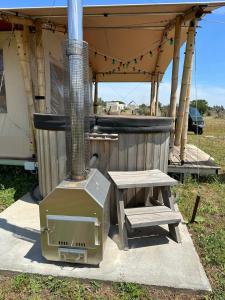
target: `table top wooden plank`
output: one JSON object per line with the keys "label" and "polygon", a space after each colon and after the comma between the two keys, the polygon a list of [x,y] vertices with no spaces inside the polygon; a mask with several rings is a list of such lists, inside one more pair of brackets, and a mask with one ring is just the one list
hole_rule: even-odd
{"label": "table top wooden plank", "polygon": [[113,172],[113,171],[108,172],[109,175],[119,190],[120,189],[133,188],[142,187],[163,186],[172,186],[177,184],[177,181],[172,178],[158,169],[153,169],[155,170],[137,171],[117,171]]}

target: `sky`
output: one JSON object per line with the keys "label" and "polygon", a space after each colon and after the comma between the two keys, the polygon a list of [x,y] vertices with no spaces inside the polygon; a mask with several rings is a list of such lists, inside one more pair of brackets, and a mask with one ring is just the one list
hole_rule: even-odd
{"label": "sky", "polygon": [[[199,24],[201,26],[197,30],[195,64],[193,75],[193,80],[191,94],[191,99],[204,99],[208,101],[209,105],[223,105],[225,108],[225,8],[221,8],[206,16]],[[144,103],[149,105],[150,93],[150,83],[101,83],[99,86],[99,95],[104,101],[121,100],[128,103],[132,100],[139,104]],[[0,0],[0,8],[11,7],[55,6],[66,5],[67,1],[63,0],[25,0],[21,1],[15,0]],[[83,0],[84,5],[134,4],[147,3],[163,3],[190,2],[192,1],[170,1],[164,0],[160,1],[140,0]],[[170,91],[171,73],[172,68],[170,64],[160,85],[159,99],[162,104],[169,104]],[[179,79],[181,79],[184,53],[184,46],[181,50],[181,58]]]}

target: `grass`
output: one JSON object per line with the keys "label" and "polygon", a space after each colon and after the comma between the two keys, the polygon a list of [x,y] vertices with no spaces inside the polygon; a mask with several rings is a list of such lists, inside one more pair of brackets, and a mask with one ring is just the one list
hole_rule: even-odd
{"label": "grass", "polygon": [[206,122],[206,126],[205,126],[203,135],[196,136],[195,134],[189,134],[188,141],[188,142],[196,145],[204,151],[212,156],[218,164],[219,164],[223,171],[225,171],[225,119],[222,119],[210,117],[205,117]]}
{"label": "grass", "polygon": [[214,292],[208,297],[211,299],[225,300],[225,173],[225,119],[217,119],[210,117],[205,118],[206,126],[203,135],[197,136],[189,133],[189,143],[193,143],[206,152],[210,154],[221,167],[221,173],[217,176],[201,179],[199,183],[196,179],[188,178],[185,180],[184,184],[180,184],[176,189],[179,195],[178,204],[181,211],[186,221],[190,220],[196,196],[199,193],[201,197],[197,218],[197,223],[187,225],[191,234],[196,247],[211,283]]}
{"label": "grass", "polygon": [[5,166],[0,165],[0,212],[12,204],[14,201],[18,199],[26,193],[31,190],[32,186],[37,182],[37,176],[34,174],[29,173],[31,172],[26,172],[23,167]]}
{"label": "grass", "polygon": [[199,221],[196,223],[188,224],[189,230],[192,235],[193,240],[212,286],[213,292],[208,298],[211,299],[225,300],[225,223],[225,182],[220,180],[217,178],[211,178],[199,184],[194,180],[190,178],[185,180],[184,185],[180,184],[176,189],[179,193],[178,204],[186,222],[190,220],[196,196],[199,193],[201,197],[200,204],[196,220]]}
{"label": "grass", "polygon": [[[0,300],[7,299],[73,299],[98,299],[133,300],[149,299],[153,300],[158,299],[167,300],[174,299],[178,300],[195,299],[225,300],[225,178],[224,174],[225,168],[225,120],[219,119],[214,119],[210,117],[206,119],[206,126],[204,134],[199,137],[189,133],[189,142],[197,145],[205,151],[212,155],[215,159],[222,167],[222,171],[219,176],[202,179],[199,183],[194,178],[187,178],[183,184],[180,184],[175,188],[179,195],[178,202],[179,207],[186,221],[190,220],[196,196],[199,192],[201,196],[200,204],[197,216],[198,223],[188,224],[189,230],[192,235],[193,240],[213,288],[213,292],[209,296],[201,295],[195,295],[169,289],[157,289],[130,283],[115,283],[111,284],[97,281],[81,281],[73,279],[61,279],[50,276],[41,276],[24,274],[20,274],[12,276],[0,276]],[[13,168],[0,167],[0,209],[4,209],[24,193],[28,191],[36,181],[36,177],[31,174],[24,171],[20,168]]]}

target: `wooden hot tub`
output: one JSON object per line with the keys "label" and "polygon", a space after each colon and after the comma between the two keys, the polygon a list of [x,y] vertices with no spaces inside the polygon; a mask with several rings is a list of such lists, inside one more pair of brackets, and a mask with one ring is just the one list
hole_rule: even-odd
{"label": "wooden hot tub", "polygon": [[[96,116],[91,118],[90,151],[90,158],[94,154],[98,154],[98,159],[95,166],[106,176],[108,171],[129,171],[153,169],[159,169],[167,174],[168,165],[169,143],[170,132],[172,124],[172,118],[135,116]],[[67,176],[66,171],[66,158],[65,135],[64,128],[61,122],[59,128],[55,128],[52,120],[51,127],[44,131],[45,123],[41,128],[37,129],[38,145],[39,171],[41,179],[39,182],[43,196],[45,196],[61,181]],[[144,201],[145,191],[140,190],[129,191],[126,201],[127,206],[132,205],[132,206]],[[115,218],[115,194],[112,186],[111,193],[111,219]]]}
{"label": "wooden hot tub", "polygon": [[[167,174],[168,166],[169,144],[170,132],[172,124],[172,119],[170,118],[153,117],[131,116],[127,117],[123,116],[102,116],[97,118],[94,130],[90,137],[90,152],[91,156],[97,152],[99,158],[97,162],[96,166],[107,178],[108,176],[107,171],[133,171],[140,170],[159,169]],[[126,206],[135,206],[143,203],[147,192],[143,189],[137,189],[135,190],[129,190],[127,194],[126,201]],[[111,220],[114,220],[116,215],[115,200],[115,194],[113,186],[111,189]]]}

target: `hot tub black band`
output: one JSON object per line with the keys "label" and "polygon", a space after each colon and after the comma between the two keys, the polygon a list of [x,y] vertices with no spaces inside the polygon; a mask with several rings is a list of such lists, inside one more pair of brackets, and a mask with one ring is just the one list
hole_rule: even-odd
{"label": "hot tub black band", "polygon": [[113,116],[112,118],[108,117],[100,116],[102,117],[98,116],[96,118],[96,125],[106,127],[127,127],[144,127],[167,126],[171,126],[172,123],[171,118],[167,118],[153,117],[155,118],[147,117],[139,117],[141,118],[133,117],[135,118],[127,117],[115,117]]}
{"label": "hot tub black band", "polygon": [[66,116],[64,115],[45,114],[40,114],[36,113],[38,114],[34,114],[34,125],[36,129],[48,130],[57,131],[65,131],[66,129]]}
{"label": "hot tub black band", "polygon": [[[139,118],[113,117],[89,116],[90,124],[90,128],[96,132],[103,133],[136,133],[159,132],[167,132],[171,130],[172,126],[172,120],[169,118]],[[34,113],[34,124],[35,128],[45,130],[60,131],[64,131],[70,126],[68,117],[64,115],[44,114]]]}
{"label": "hot tub black band", "polygon": [[[69,118],[64,115],[49,114],[45,114],[35,113],[34,116],[34,125],[36,129],[48,130],[55,131],[65,131],[69,126]],[[94,127],[95,123],[95,117],[90,116],[89,121],[90,119],[90,126],[91,128]]]}
{"label": "hot tub black band", "polygon": [[109,127],[97,126],[94,128],[94,132],[97,133],[137,133],[151,133],[164,132],[168,132],[173,128],[170,126],[160,126],[142,127]]}

